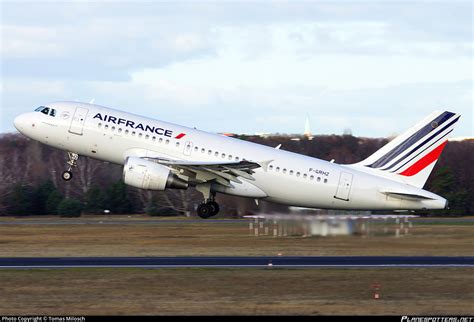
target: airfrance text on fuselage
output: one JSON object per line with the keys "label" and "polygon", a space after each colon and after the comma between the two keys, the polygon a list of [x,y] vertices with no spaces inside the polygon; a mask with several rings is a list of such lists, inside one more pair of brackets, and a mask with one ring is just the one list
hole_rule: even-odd
{"label": "airfrance text on fuselage", "polygon": [[139,129],[146,132],[146,131],[157,134],[157,135],[161,135],[169,137],[173,137],[172,136],[173,131],[157,127],[146,125],[140,124],[142,123],[135,124],[135,122],[121,118],[118,118],[113,116],[107,115],[103,115],[102,117],[101,113],[97,113],[93,118],[95,119],[97,118],[101,120],[101,121],[114,123],[114,124],[118,125],[122,124],[126,127],[130,127],[134,129]]}

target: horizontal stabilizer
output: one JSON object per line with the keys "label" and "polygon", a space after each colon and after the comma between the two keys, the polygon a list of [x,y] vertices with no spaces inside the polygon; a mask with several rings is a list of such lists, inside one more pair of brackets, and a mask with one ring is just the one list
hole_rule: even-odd
{"label": "horizontal stabilizer", "polygon": [[401,192],[383,191],[379,191],[382,193],[388,196],[401,199],[420,200],[434,200],[434,198],[418,194],[405,193]]}

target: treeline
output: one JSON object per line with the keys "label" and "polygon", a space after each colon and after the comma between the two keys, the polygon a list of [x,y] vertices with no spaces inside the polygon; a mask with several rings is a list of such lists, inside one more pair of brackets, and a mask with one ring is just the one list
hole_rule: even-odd
{"label": "treeline", "polygon": [[[202,197],[194,189],[157,192],[145,191],[129,187],[121,181],[122,171],[121,166],[84,157],[80,157],[73,180],[65,183],[61,178],[61,174],[66,168],[67,154],[63,151],[57,150],[31,140],[19,134],[8,134],[0,137],[0,215],[50,215],[75,216],[82,213],[99,214],[106,212],[114,214],[146,213],[152,215],[160,215],[193,214]],[[471,170],[474,156],[474,140],[449,142],[428,181],[425,188],[447,198],[451,209],[442,214],[469,215],[474,213],[474,175]],[[304,154],[326,160],[334,159],[338,163],[352,163],[360,161],[387,143],[388,139],[357,138],[349,135],[316,136],[312,141],[300,136],[296,141],[289,136],[276,135],[266,138],[255,136],[239,136],[242,139],[270,146],[282,145],[281,149]],[[217,198],[221,206],[221,215],[240,216],[249,212],[266,211],[287,211],[288,207],[260,201],[258,208],[252,200],[218,194]]]}

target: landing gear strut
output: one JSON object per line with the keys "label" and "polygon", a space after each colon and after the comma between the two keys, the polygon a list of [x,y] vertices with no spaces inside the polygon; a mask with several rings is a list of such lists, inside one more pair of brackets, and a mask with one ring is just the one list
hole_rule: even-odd
{"label": "landing gear strut", "polygon": [[210,192],[210,184],[206,183],[206,184],[197,185],[196,189],[203,194],[204,202],[199,205],[197,209],[198,216],[205,219],[217,215],[220,209],[218,204],[215,200],[215,192]]}
{"label": "landing gear strut", "polygon": [[77,162],[79,155],[75,153],[71,152],[68,152],[68,156],[69,160],[67,163],[68,165],[68,169],[62,173],[62,179],[66,181],[67,181],[71,180],[73,176],[72,172],[72,168],[77,166]]}

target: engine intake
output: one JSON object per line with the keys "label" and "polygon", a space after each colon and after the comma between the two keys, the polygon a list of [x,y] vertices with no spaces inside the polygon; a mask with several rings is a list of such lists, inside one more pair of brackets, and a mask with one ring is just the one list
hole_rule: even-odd
{"label": "engine intake", "polygon": [[128,157],[125,162],[123,172],[123,179],[126,184],[137,188],[149,190],[158,190],[162,191],[168,188],[183,189],[188,189],[188,183],[178,177],[170,171],[170,169],[160,164],[137,157]]}

